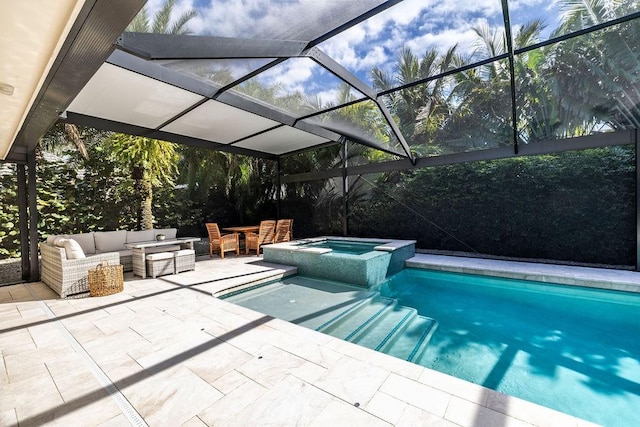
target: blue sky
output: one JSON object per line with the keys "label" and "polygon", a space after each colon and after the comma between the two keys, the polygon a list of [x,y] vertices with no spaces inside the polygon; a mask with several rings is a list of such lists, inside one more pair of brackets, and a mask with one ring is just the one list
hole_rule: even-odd
{"label": "blue sky", "polygon": [[[393,73],[393,65],[401,49],[406,46],[419,56],[432,47],[442,52],[457,43],[459,53],[471,55],[474,51],[477,58],[487,57],[478,51],[477,37],[472,28],[485,25],[498,31],[503,31],[501,0],[405,0],[383,12],[321,44],[320,48],[362,80],[370,85],[369,72],[375,66]],[[314,8],[314,13],[330,7],[340,7],[340,3],[348,0],[177,0],[175,11],[179,14],[189,9],[196,9],[199,15],[188,24],[194,34],[247,37],[267,28],[281,28],[308,16],[310,8]],[[277,82],[289,90],[301,90],[310,95],[318,95],[326,102],[332,101],[335,96],[335,84],[324,88],[322,77],[316,71],[312,61],[292,61],[281,66],[277,73],[271,73],[265,76],[270,84]],[[516,27],[535,18],[544,18],[549,31],[556,27],[560,15],[553,1],[543,0],[512,0],[510,4],[511,21]],[[147,6],[152,14],[157,10],[164,0],[149,0]]]}

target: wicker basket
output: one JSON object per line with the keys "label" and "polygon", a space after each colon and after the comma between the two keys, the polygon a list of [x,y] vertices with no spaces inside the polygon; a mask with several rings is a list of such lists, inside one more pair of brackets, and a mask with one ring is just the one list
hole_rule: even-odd
{"label": "wicker basket", "polygon": [[123,291],[123,265],[110,265],[106,262],[103,262],[94,269],[90,269],[88,273],[89,290],[91,296],[102,296],[109,295]]}

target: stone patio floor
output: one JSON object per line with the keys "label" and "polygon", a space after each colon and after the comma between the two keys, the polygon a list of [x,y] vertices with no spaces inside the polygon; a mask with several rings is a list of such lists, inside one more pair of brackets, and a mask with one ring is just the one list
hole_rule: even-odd
{"label": "stone patio floor", "polygon": [[231,257],[198,260],[195,271],[143,280],[125,273],[125,291],[114,295],[63,301],[42,282],[0,287],[0,426],[62,425],[67,426],[369,426],[587,426],[585,421],[380,353],[213,298],[217,291],[251,281],[265,280],[293,272],[291,267],[263,263],[259,257]]}

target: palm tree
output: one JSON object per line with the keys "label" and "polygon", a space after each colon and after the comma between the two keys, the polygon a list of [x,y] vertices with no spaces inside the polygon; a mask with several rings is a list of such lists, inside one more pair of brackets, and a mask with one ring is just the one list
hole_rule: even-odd
{"label": "palm tree", "polygon": [[[399,121],[399,126],[403,134],[414,150],[420,145],[426,149],[426,144],[432,141],[435,133],[442,125],[449,109],[446,100],[445,92],[449,79],[443,78],[426,83],[410,87],[389,93],[387,106]],[[457,45],[453,45],[442,55],[434,48],[427,50],[422,57],[418,57],[407,47],[403,48],[398,57],[393,75],[374,67],[371,73],[374,87],[382,91],[407,84],[446,72],[463,61],[456,53]],[[431,146],[431,150],[437,149]]]}
{"label": "palm tree", "polygon": [[[178,159],[175,145],[171,143],[143,137],[120,134],[113,134],[108,141],[111,146],[114,154],[121,164],[128,164],[134,181],[134,191],[139,202],[138,211],[138,222],[141,229],[152,229],[154,220],[152,209],[153,203],[153,187],[162,184],[173,184],[173,176],[177,170],[176,166]],[[185,25],[197,14],[193,9],[182,14],[175,20],[170,20],[176,0],[167,0],[150,22],[146,5],[127,28],[128,31],[161,33],[162,34],[187,34],[191,33]]]}
{"label": "palm tree", "polygon": [[[170,34],[189,34],[190,32],[186,27],[187,22],[196,16],[195,10],[189,10],[185,12],[176,19],[171,22],[171,16],[176,0],[166,0],[164,4],[154,17],[152,21],[149,20],[149,16],[146,5],[128,26],[126,31],[135,32],[148,32]],[[80,155],[87,161],[89,157],[84,141],[81,136],[81,132],[75,124],[65,123],[63,127],[62,140],[69,144],[73,145]]]}
{"label": "palm tree", "polygon": [[141,229],[152,229],[154,220],[152,212],[153,198],[153,187],[161,185],[172,185],[177,169],[176,165],[178,160],[175,144],[144,137],[121,134],[113,134],[107,142],[118,162],[131,171],[131,175],[134,182],[134,192],[139,203],[137,210],[138,223]]}
{"label": "palm tree", "polygon": [[[554,59],[550,66],[553,70],[560,97],[576,119],[591,123],[591,127],[584,128],[585,134],[597,125],[619,129],[640,128],[640,57],[635,47],[640,43],[640,30],[633,20],[618,25],[573,38],[557,45],[554,50]],[[640,5],[638,0],[623,1],[619,0],[561,0],[560,7],[563,12],[563,21],[554,34],[563,34],[580,30],[627,15],[638,10]]]}
{"label": "palm tree", "polygon": [[[576,127],[583,127],[584,123],[578,124],[570,119],[567,109],[559,100],[550,65],[553,56],[551,48],[542,48],[516,55],[514,60],[516,95],[516,107],[518,112],[517,125],[520,143],[564,137],[575,132]],[[457,83],[453,93],[457,99],[457,107],[452,116],[456,119],[449,123],[460,129],[483,129],[487,137],[497,142],[510,142],[512,130],[510,116],[510,75],[507,62],[503,60],[493,62],[485,66],[463,72],[456,75]],[[483,57],[493,57],[507,53],[506,33],[484,26],[473,28],[478,37],[476,47]],[[514,36],[513,44],[517,47],[525,47],[540,41],[541,34],[545,26],[543,20],[534,20],[524,24]]]}

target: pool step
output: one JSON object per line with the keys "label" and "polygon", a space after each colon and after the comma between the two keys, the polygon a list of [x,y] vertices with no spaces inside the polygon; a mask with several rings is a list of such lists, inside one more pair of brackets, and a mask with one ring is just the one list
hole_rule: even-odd
{"label": "pool step", "polygon": [[348,341],[410,361],[416,360],[426,348],[432,335],[438,323],[433,319],[418,315],[415,309],[398,305],[397,300],[376,295],[353,305],[332,319],[319,326],[316,330]]}
{"label": "pool step", "polygon": [[258,297],[278,290],[286,286],[283,282],[276,282],[266,285],[262,284],[248,292],[247,293],[245,288],[236,295],[226,296],[225,295],[224,299],[236,304],[250,299],[254,299]]}
{"label": "pool step", "polygon": [[417,311],[411,308],[399,306],[394,299],[394,304],[387,310],[370,323],[348,337],[346,339],[351,342],[376,350],[383,347],[388,341],[397,335],[402,333],[406,326],[413,318],[417,316]]}
{"label": "pool step", "polygon": [[344,316],[345,312],[356,310],[360,305],[367,304],[368,301],[376,295],[372,292],[358,292],[350,294],[350,298],[333,303],[323,304],[311,315],[307,315],[290,321],[297,324],[300,324],[311,329],[320,330],[323,325],[327,325]]}
{"label": "pool step", "polygon": [[437,325],[436,320],[418,315],[415,309],[399,305],[396,299],[381,296],[378,292],[363,290],[324,280],[295,276],[282,281],[261,286],[246,294],[233,295],[227,298],[230,302],[238,303],[242,302],[249,307],[288,321],[379,351],[410,361],[417,361],[422,356]]}
{"label": "pool step", "polygon": [[431,338],[437,327],[438,322],[432,318],[416,315],[405,324],[402,331],[396,334],[377,350],[390,355],[412,362],[418,360],[427,347]]}
{"label": "pool step", "polygon": [[396,304],[395,300],[376,295],[376,296],[369,298],[354,306],[332,321],[320,326],[316,330],[342,339],[349,340],[354,337],[359,335],[384,314],[393,309]]}

